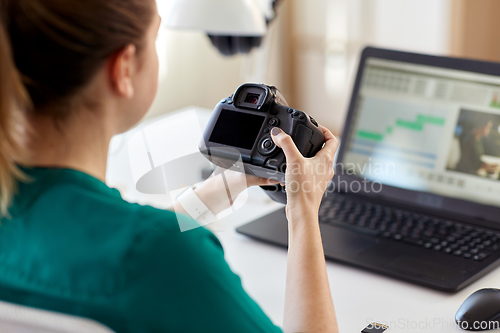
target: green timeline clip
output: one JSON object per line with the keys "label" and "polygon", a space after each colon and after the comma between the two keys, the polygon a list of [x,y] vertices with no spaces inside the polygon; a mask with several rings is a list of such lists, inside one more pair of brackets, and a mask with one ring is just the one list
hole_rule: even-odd
{"label": "green timeline clip", "polygon": [[[440,126],[445,126],[445,118],[435,117],[433,116],[420,114],[415,121],[410,121],[399,119],[396,120],[395,125],[397,127],[415,131],[423,131],[425,125],[430,124]],[[364,139],[375,141],[383,141],[385,134],[367,131],[360,130],[356,133],[359,138]],[[394,127],[390,126],[386,128],[387,134],[392,134]]]}

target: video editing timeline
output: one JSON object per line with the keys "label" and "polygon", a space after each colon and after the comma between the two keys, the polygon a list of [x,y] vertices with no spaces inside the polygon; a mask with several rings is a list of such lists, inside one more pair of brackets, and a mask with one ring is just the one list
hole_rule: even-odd
{"label": "video editing timeline", "polygon": [[[438,154],[439,145],[435,144],[442,140],[446,114],[446,110],[392,101],[370,97],[366,97],[361,101],[357,122],[358,129],[352,142],[351,150],[359,154],[381,159],[386,157],[391,161],[395,159],[410,164],[417,165],[434,170]],[[379,112],[370,112],[377,109]]]}
{"label": "video editing timeline", "polygon": [[498,135],[500,139],[500,78],[485,75],[377,59],[368,59],[366,65],[358,96],[353,122],[346,145],[347,150],[344,158],[345,170],[350,171],[369,180],[408,189],[427,191],[443,195],[471,200],[500,206],[500,182],[497,176],[479,177],[480,171],[476,174],[457,172],[458,168],[450,167],[451,152],[456,145],[459,152],[453,153],[459,157],[462,144],[462,156],[466,153],[464,142],[456,133],[456,129],[464,127],[460,124],[464,108],[478,114],[490,115],[495,132],[498,123]]}
{"label": "video editing timeline", "polygon": [[[456,179],[452,176],[444,177],[436,172],[443,162],[440,158],[441,143],[444,139],[444,128],[447,122],[446,117],[447,110],[443,108],[408,103],[403,101],[395,101],[377,97],[367,96],[358,100],[357,110],[355,120],[355,129],[351,134],[349,142],[349,153],[353,154],[349,160],[355,163],[354,167],[356,172],[364,175],[367,179],[389,185],[400,186],[404,183],[407,188],[419,190],[426,190],[428,181],[443,182],[462,187],[465,183],[463,179]],[[366,164],[371,165],[371,168],[365,168]]]}

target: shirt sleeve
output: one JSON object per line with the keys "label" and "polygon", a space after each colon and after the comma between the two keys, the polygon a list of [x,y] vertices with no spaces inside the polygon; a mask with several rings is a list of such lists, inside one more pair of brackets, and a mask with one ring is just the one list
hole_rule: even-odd
{"label": "shirt sleeve", "polygon": [[280,328],[275,326],[259,306],[243,289],[240,278],[232,272],[224,258],[222,246],[216,237],[209,231],[201,227],[180,233],[175,220],[175,226],[169,227],[164,225],[143,233],[135,243],[126,265],[127,269],[123,297],[120,304],[131,311],[132,320],[129,326],[133,331],[176,332],[240,332],[282,332]]}

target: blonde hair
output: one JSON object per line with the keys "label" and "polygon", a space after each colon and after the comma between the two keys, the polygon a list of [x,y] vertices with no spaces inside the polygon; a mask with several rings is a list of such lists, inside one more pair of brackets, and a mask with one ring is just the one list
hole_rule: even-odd
{"label": "blonde hair", "polygon": [[0,22],[0,216],[8,216],[8,208],[16,191],[18,180],[27,179],[15,163],[23,161],[23,148],[20,140],[21,132],[25,129],[22,110],[29,104],[29,100],[27,92],[23,85],[19,74],[14,64],[9,39],[2,22]]}

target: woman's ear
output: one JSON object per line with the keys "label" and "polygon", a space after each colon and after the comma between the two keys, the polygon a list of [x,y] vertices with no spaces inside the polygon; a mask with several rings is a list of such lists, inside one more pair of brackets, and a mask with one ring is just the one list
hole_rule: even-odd
{"label": "woman's ear", "polygon": [[134,93],[133,80],[133,76],[136,69],[136,47],[130,44],[117,53],[110,61],[110,69],[112,86],[116,93],[123,97],[128,99],[133,97]]}

